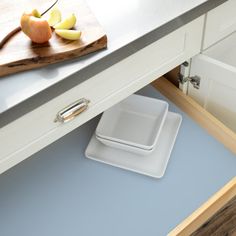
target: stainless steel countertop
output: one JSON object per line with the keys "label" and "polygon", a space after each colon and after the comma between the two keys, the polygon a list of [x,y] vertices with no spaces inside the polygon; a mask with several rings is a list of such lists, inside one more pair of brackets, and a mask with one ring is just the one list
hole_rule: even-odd
{"label": "stainless steel countertop", "polygon": [[88,3],[107,33],[108,39],[108,49],[76,59],[52,65],[42,68],[7,76],[0,79],[0,127],[1,127],[32,110],[76,85],[116,63],[149,44],[168,34],[178,28],[226,1],[226,0],[149,0],[146,1],[136,0],[123,1],[87,0]]}

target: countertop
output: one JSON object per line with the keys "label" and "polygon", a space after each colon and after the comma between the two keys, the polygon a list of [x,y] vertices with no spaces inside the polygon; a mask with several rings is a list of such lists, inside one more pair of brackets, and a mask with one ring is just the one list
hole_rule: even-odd
{"label": "countertop", "polygon": [[[102,0],[98,1],[94,0],[87,0],[89,5],[106,32],[108,37],[108,49],[73,60],[48,66],[44,68],[34,70],[0,78],[0,127],[1,127],[34,109],[71,88],[139,50],[173,31],[226,1],[226,0],[149,0],[145,1],[139,0],[130,0],[110,1]],[[69,76],[75,74],[76,72],[78,76]]]}
{"label": "countertop", "polygon": [[[164,236],[236,175],[236,157],[179,109],[170,102],[169,107],[171,111],[182,113],[183,120],[164,178],[156,179],[93,161],[84,157],[84,152],[96,127],[99,117],[95,118],[11,169],[0,175],[0,236],[16,236],[20,235],[29,236],[67,236],[92,236],[96,235],[101,236]],[[149,96],[167,100],[149,85],[138,93]]]}

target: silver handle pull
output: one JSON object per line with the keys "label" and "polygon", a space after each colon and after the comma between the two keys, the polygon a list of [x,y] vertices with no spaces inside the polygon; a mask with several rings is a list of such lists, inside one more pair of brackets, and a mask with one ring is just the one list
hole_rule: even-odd
{"label": "silver handle pull", "polygon": [[90,101],[84,98],[83,98],[71,104],[62,110],[58,112],[54,121],[55,122],[59,122],[64,123],[72,120],[80,114],[86,110],[87,110],[88,106],[88,105]]}

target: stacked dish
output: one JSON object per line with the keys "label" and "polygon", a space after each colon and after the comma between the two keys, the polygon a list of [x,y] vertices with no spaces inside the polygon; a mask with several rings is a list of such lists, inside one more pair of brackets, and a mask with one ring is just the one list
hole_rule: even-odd
{"label": "stacked dish", "polygon": [[111,108],[104,112],[102,116],[95,132],[86,150],[85,154],[88,158],[115,166],[158,178],[163,177],[182,119],[179,114],[168,112],[168,103],[164,101],[134,94]]}

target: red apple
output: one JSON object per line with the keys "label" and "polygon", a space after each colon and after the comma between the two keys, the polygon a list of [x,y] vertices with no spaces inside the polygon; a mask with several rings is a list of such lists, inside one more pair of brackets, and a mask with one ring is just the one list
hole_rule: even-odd
{"label": "red apple", "polygon": [[42,18],[37,10],[33,10],[32,12],[28,13],[24,13],[21,18],[21,28],[22,30],[33,42],[38,43],[44,43],[48,41],[52,36],[52,32],[51,28],[46,20]]}

